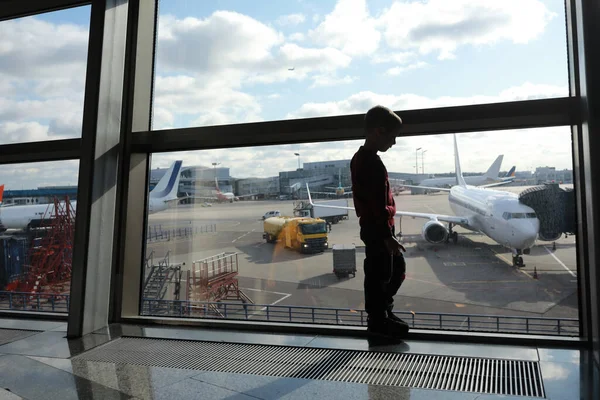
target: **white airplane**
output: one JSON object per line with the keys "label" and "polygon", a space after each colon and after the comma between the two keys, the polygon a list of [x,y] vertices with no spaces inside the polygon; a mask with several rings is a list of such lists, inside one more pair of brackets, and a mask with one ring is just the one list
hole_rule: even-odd
{"label": "white airplane", "polygon": [[[459,184],[449,189],[443,188],[437,189],[449,192],[448,200],[451,208],[456,215],[447,215],[401,211],[397,211],[395,216],[399,218],[404,217],[422,218],[427,220],[422,229],[422,235],[425,240],[434,244],[448,242],[451,238],[455,244],[458,239],[458,233],[452,230],[457,225],[472,231],[481,232],[495,241],[499,244],[511,249],[513,256],[513,266],[524,266],[521,254],[529,254],[531,248],[537,239],[540,223],[534,210],[520,202],[517,194],[513,193],[468,185],[462,175],[457,144],[455,135],[454,139],[456,176]],[[316,207],[340,208],[353,210],[353,207],[331,206],[322,205],[313,202],[308,191],[310,204]],[[447,227],[442,222],[448,223]]]}
{"label": "white airplane", "polygon": [[[38,204],[34,205],[13,206],[4,208],[0,206],[0,233],[10,230],[27,230],[37,226],[41,223],[44,216],[52,216],[54,213],[54,204]],[[182,161],[178,160],[173,163],[165,174],[149,194],[148,203],[148,213],[150,214],[162,211],[168,208],[169,203],[179,201],[177,194],[179,184]],[[76,210],[77,201],[71,201],[71,207]]]}
{"label": "white airplane", "polygon": [[249,197],[257,195],[258,193],[249,194],[236,196],[233,192],[221,192],[218,183],[218,179],[215,177],[216,195],[214,196],[203,196],[189,195],[185,198],[192,198],[207,201],[228,202],[232,203],[239,200],[241,198],[245,197]]}
{"label": "white airplane", "polygon": [[[502,182],[508,183],[514,179],[512,173],[505,177],[500,178],[499,175],[500,168],[503,160],[503,155],[499,155],[486,172],[485,174],[464,177],[465,181],[468,185],[479,186],[491,183]],[[438,191],[437,187],[445,188],[449,188],[457,183],[456,176],[450,177],[429,178],[422,181],[417,185],[407,186],[411,188],[411,194],[425,193],[424,194]]]}

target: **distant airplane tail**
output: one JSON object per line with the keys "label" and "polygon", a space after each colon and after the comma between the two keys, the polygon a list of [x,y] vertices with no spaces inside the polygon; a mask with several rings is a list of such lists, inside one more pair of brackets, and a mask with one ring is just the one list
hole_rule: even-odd
{"label": "distant airplane tail", "polygon": [[182,161],[178,160],[173,163],[154,188],[150,193],[150,197],[155,198],[162,198],[165,200],[170,200],[177,199],[177,194],[179,186],[180,177],[181,173]]}
{"label": "distant airplane tail", "polygon": [[455,168],[457,183],[457,185],[461,186],[466,187],[467,185],[462,174],[461,166],[460,163],[458,147],[456,138],[456,134],[454,134],[454,139],[455,161]]}
{"label": "distant airplane tail", "polygon": [[4,184],[0,185],[0,203],[4,202],[3,201],[3,200]]}
{"label": "distant airplane tail", "polygon": [[510,178],[510,177],[514,178],[515,176],[515,174],[516,166],[512,166],[512,168],[508,171],[504,177],[506,178]]}
{"label": "distant airplane tail", "polygon": [[503,159],[503,155],[499,155],[489,168],[485,174],[485,178],[489,180],[495,180],[499,178],[499,174],[501,166]]}

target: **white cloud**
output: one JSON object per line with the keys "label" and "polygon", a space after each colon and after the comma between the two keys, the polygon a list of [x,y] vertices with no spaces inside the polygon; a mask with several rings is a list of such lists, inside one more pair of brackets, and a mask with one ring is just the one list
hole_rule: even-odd
{"label": "white cloud", "polygon": [[5,144],[27,142],[47,140],[48,138],[48,127],[36,122],[24,122],[20,123],[14,122],[5,122],[0,124],[0,143]]}
{"label": "white cloud", "polygon": [[371,59],[371,62],[375,64],[390,63],[405,64],[410,62],[417,58],[418,55],[414,52],[406,51],[408,52],[386,53],[378,54],[374,54]]}
{"label": "white cloud", "polygon": [[299,13],[295,13],[295,14],[284,15],[280,17],[276,21],[278,25],[283,26],[291,26],[300,24],[304,22],[305,21],[305,17],[303,14]]}
{"label": "white cloud", "polygon": [[301,42],[305,40],[305,35],[299,31],[288,36],[288,39],[291,41]]}
{"label": "white cloud", "polygon": [[55,24],[39,20],[34,17],[15,19],[0,23],[0,72],[21,79],[53,79],[58,77],[67,78],[74,75],[79,79],[84,78],[88,39],[88,27],[69,24]]}
{"label": "white cloud", "polygon": [[386,74],[393,76],[397,76],[401,74],[406,71],[412,70],[419,69],[426,67],[430,64],[427,63],[422,61],[418,61],[418,62],[405,66],[399,67],[393,67],[387,70]]}
{"label": "white cloud", "polygon": [[422,54],[437,53],[439,59],[449,59],[454,57],[454,52],[459,46],[492,44],[502,40],[507,40],[517,44],[527,43],[541,35],[548,23],[555,16],[540,0],[505,0],[496,2],[475,0],[430,0],[425,2],[407,2],[395,1],[390,8],[384,11],[378,21],[378,27],[383,29],[386,42],[392,48],[405,50],[418,49]]}
{"label": "white cloud", "polygon": [[376,27],[376,21],[370,15],[365,0],[339,0],[331,13],[327,15],[321,24],[315,29],[310,31],[309,34],[313,41],[319,44],[336,48],[351,56],[358,56],[372,54],[377,48],[380,42],[381,34]]}
{"label": "white cloud", "polygon": [[161,67],[181,71],[196,71],[200,73],[210,71],[248,68],[264,62],[272,57],[271,50],[283,42],[283,35],[275,30],[252,18],[235,12],[225,11],[217,11],[204,20],[191,17],[180,19],[168,15],[160,17],[159,26],[159,39],[158,56]]}
{"label": "white cloud", "polygon": [[298,118],[354,114],[361,113],[378,104],[384,105],[395,110],[403,110],[438,107],[489,103],[530,99],[565,96],[568,94],[568,86],[539,85],[527,82],[522,85],[509,88],[494,96],[479,95],[467,97],[460,97],[444,96],[433,98],[407,93],[398,95],[392,94],[381,94],[368,91],[362,91],[342,100],[318,103],[314,102],[306,103],[294,112],[288,114],[286,118]]}
{"label": "white cloud", "polygon": [[88,26],[69,24],[57,24],[39,20],[35,16],[0,22],[0,143],[9,143],[56,139],[80,136],[81,129],[88,36]]}
{"label": "white cloud", "polygon": [[[156,88],[154,129],[164,129],[177,127],[255,121],[259,121],[261,108],[256,98],[246,93],[235,90],[227,86],[226,82],[205,82],[197,78],[186,76],[162,77],[158,76],[154,87]],[[192,123],[182,118],[194,118]]]}
{"label": "white cloud", "polygon": [[[236,88],[248,83],[272,83],[291,79],[300,80],[315,72],[328,71],[349,66],[351,58],[334,48],[305,48],[293,43],[284,43],[284,36],[280,33],[256,20],[238,13],[219,11],[204,19],[188,18],[180,20],[170,16],[161,18],[159,32],[158,65],[159,75],[165,71],[180,72],[213,82],[220,81],[227,82],[230,87]],[[288,68],[295,68],[295,74],[288,73]]]}
{"label": "white cloud", "polygon": [[334,75],[322,74],[324,75],[318,75],[313,78],[313,83],[310,88],[322,87],[327,86],[333,86],[352,83],[358,78],[347,75],[343,77],[338,77]]}
{"label": "white cloud", "polygon": [[0,175],[2,182],[7,190],[34,189],[41,186],[72,185],[77,185],[79,162],[78,160],[65,160],[59,161],[30,163],[16,164],[0,165]]}

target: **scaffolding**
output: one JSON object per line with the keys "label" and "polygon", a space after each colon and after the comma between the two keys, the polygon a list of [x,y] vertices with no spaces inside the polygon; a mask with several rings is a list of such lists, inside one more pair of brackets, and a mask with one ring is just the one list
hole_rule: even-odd
{"label": "scaffolding", "polygon": [[33,296],[43,293],[49,293],[59,295],[69,295],[72,265],[72,257],[75,221],[75,211],[67,195],[63,202],[56,198],[49,204],[35,229],[30,229],[30,245],[28,253],[28,262],[25,266],[23,275],[7,286],[7,290],[29,293]]}
{"label": "scaffolding", "polygon": [[189,311],[195,314],[215,315],[223,318],[220,308],[221,301],[239,301],[244,305],[254,303],[239,287],[237,276],[238,274],[238,253],[224,252],[216,255],[199,260],[193,262],[191,271],[187,270],[187,278],[186,297],[188,302],[203,302],[206,306],[193,307],[194,309]]}

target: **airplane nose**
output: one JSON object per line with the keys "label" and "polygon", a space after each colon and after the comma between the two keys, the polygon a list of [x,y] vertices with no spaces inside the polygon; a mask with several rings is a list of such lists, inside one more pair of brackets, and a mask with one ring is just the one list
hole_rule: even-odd
{"label": "airplane nose", "polygon": [[535,220],[536,221],[519,221],[521,222],[514,230],[514,234],[513,236],[514,240],[513,247],[519,249],[525,249],[530,248],[534,245],[536,240],[538,236],[539,228],[539,221]]}

